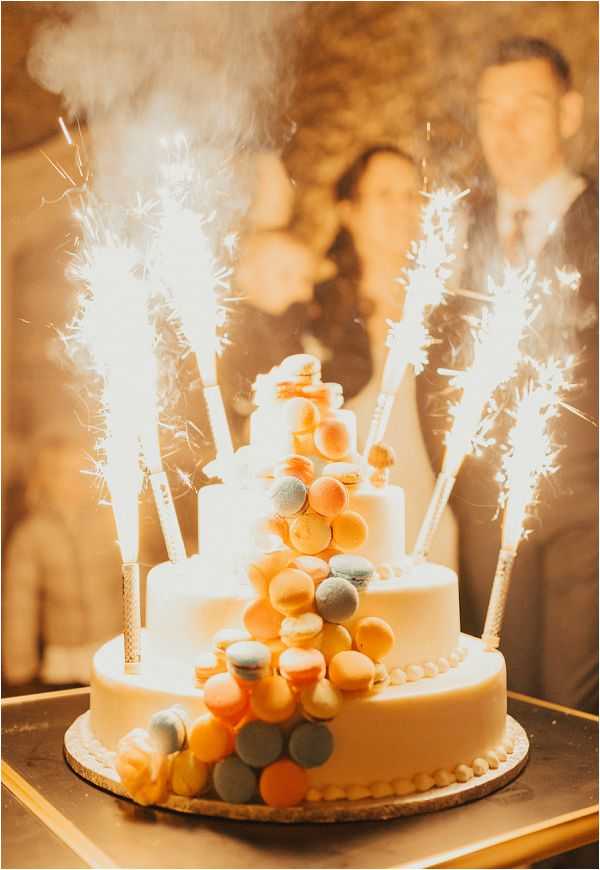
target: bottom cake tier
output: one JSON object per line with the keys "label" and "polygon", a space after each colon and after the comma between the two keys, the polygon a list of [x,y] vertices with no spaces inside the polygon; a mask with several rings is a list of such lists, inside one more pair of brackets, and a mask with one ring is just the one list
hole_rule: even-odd
{"label": "bottom cake tier", "polygon": [[[345,695],[343,708],[327,726],[333,735],[334,751],[327,762],[307,771],[309,787],[306,798],[313,801],[363,797],[424,790],[470,777],[498,765],[512,748],[506,734],[506,674],[503,656],[498,652],[486,652],[480,640],[463,635],[461,640],[468,654],[457,667],[431,677],[386,687],[367,695]],[[153,660],[151,653],[145,656],[143,673],[127,676],[123,671],[123,640],[119,637],[102,647],[95,657],[91,688],[91,732],[105,750],[114,751],[120,738],[135,728],[147,728],[150,717],[158,711],[176,704],[181,705],[192,720],[206,712],[202,689],[193,686],[188,669],[179,670],[162,659]]]}

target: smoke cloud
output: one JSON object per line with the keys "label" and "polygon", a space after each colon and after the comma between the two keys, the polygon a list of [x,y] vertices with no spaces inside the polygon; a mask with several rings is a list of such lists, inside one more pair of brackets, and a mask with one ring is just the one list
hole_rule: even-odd
{"label": "smoke cloud", "polygon": [[252,155],[259,149],[279,147],[285,138],[285,108],[293,83],[293,60],[303,17],[303,2],[100,2],[62,5],[63,20],[48,22],[39,32],[29,55],[29,72],[49,90],[62,94],[70,117],[86,118],[91,137],[95,186],[105,198],[119,199],[150,189],[160,157],[160,138],[183,131],[202,168],[203,194],[214,200],[205,204],[219,214],[217,225],[220,230],[246,205]]}

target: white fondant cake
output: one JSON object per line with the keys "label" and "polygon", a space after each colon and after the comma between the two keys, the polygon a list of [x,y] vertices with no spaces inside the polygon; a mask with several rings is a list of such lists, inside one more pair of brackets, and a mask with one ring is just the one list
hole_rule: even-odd
{"label": "white fondant cake", "polygon": [[[387,485],[386,476],[394,455],[380,444],[369,455],[369,468],[358,458],[354,416],[342,410],[339,387],[321,384],[317,360],[300,355],[257,381],[257,409],[252,419],[252,444],[237,454],[237,476],[227,484],[205,487],[198,496],[199,554],[181,563],[156,565],[149,574],[141,672],[126,675],[123,665],[123,638],[115,638],[96,654],[91,687],[91,725],[95,738],[116,755],[116,768],[133,797],[143,803],[161,802],[169,790],[192,796],[194,786],[228,802],[257,802],[280,807],[311,801],[403,794],[444,785],[495,766],[511,748],[506,739],[506,675],[502,654],[486,651],[480,641],[460,634],[457,577],[450,569],[430,563],[411,565],[404,552],[404,495],[400,488]],[[173,774],[180,754],[187,776]],[[222,629],[239,630],[233,638],[223,636]],[[267,759],[271,740],[279,748]]]}

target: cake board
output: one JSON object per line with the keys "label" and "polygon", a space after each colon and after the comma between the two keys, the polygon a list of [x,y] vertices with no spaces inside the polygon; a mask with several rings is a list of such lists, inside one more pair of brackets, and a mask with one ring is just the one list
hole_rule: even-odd
{"label": "cake board", "polygon": [[[240,820],[285,823],[326,823],[382,820],[437,811],[460,805],[483,797],[511,782],[526,766],[529,754],[529,742],[526,732],[516,720],[507,715],[507,734],[514,743],[514,751],[498,767],[463,783],[456,782],[448,786],[434,788],[426,792],[399,797],[371,798],[352,801],[347,800],[313,803],[307,802],[291,808],[274,808],[261,804],[231,804],[207,797],[188,798],[171,794],[167,801],[156,806],[183,813]],[[88,710],[76,719],[65,734],[64,745],[65,757],[70,767],[79,775],[94,785],[130,800],[113,765],[115,753],[109,751],[94,737],[90,727],[90,714]]]}

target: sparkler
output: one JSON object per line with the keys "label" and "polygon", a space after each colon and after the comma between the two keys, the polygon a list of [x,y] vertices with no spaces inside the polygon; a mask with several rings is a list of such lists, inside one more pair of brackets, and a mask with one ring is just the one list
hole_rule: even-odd
{"label": "sparkler", "polygon": [[206,231],[207,220],[185,202],[189,194],[189,180],[194,178],[194,169],[185,154],[185,140],[181,137],[176,157],[163,167],[164,183],[159,192],[161,203],[160,225],[155,251],[156,269],[162,284],[168,291],[169,302],[178,320],[186,342],[196,357],[203,384],[203,390],[217,454],[216,467],[222,478],[230,471],[234,451],[222,397],[217,377],[216,360],[220,345],[217,330],[224,322],[224,313],[219,304],[219,292],[226,288],[227,269],[219,268],[214,258]]}
{"label": "sparkler", "polygon": [[99,214],[88,207],[84,214],[80,214],[85,227],[95,233],[81,254],[81,262],[74,267],[75,275],[85,281],[89,293],[79,325],[81,336],[91,351],[96,368],[105,381],[104,402],[109,422],[120,427],[123,420],[139,437],[144,464],[148,472],[169,558],[175,562],[187,558],[166,474],[162,465],[158,434],[158,411],[156,405],[157,372],[152,328],[148,311],[148,290],[146,282],[135,274],[139,267],[139,255],[133,248],[120,242],[113,234],[99,226]]}
{"label": "sparkler", "polygon": [[486,406],[496,390],[513,376],[521,359],[520,344],[526,328],[532,317],[530,293],[535,279],[535,270],[531,267],[523,271],[506,266],[503,285],[490,282],[490,308],[484,310],[476,332],[472,364],[468,369],[455,375],[451,385],[462,389],[461,399],[450,411],[453,422],[447,437],[445,454],[441,472],[438,476],[427,512],[417,537],[413,558],[420,561],[426,557],[452,491],[458,471],[482,425],[482,416]]}
{"label": "sparkler", "polygon": [[564,368],[554,360],[539,369],[538,383],[529,385],[522,394],[513,415],[515,422],[510,434],[509,449],[505,456],[503,465],[505,488],[501,545],[482,637],[487,650],[495,650],[498,646],[513,564],[519,544],[524,534],[524,526],[528,507],[534,499],[540,478],[555,471],[556,448],[552,445],[550,434],[551,423],[558,410],[564,385]]}
{"label": "sparkler", "polygon": [[377,398],[363,455],[366,460],[373,444],[383,440],[398,391],[408,365],[412,364],[417,373],[423,368],[427,359],[428,347],[431,342],[427,327],[427,319],[432,309],[441,303],[454,258],[452,247],[455,235],[452,220],[455,205],[468,191],[457,193],[442,189],[432,194],[426,194],[428,200],[422,211],[421,222],[423,238],[414,248],[410,256],[414,261],[414,267],[406,270],[404,280],[406,291],[403,315],[401,322],[391,323],[387,339],[388,352],[383,372],[380,391]]}

